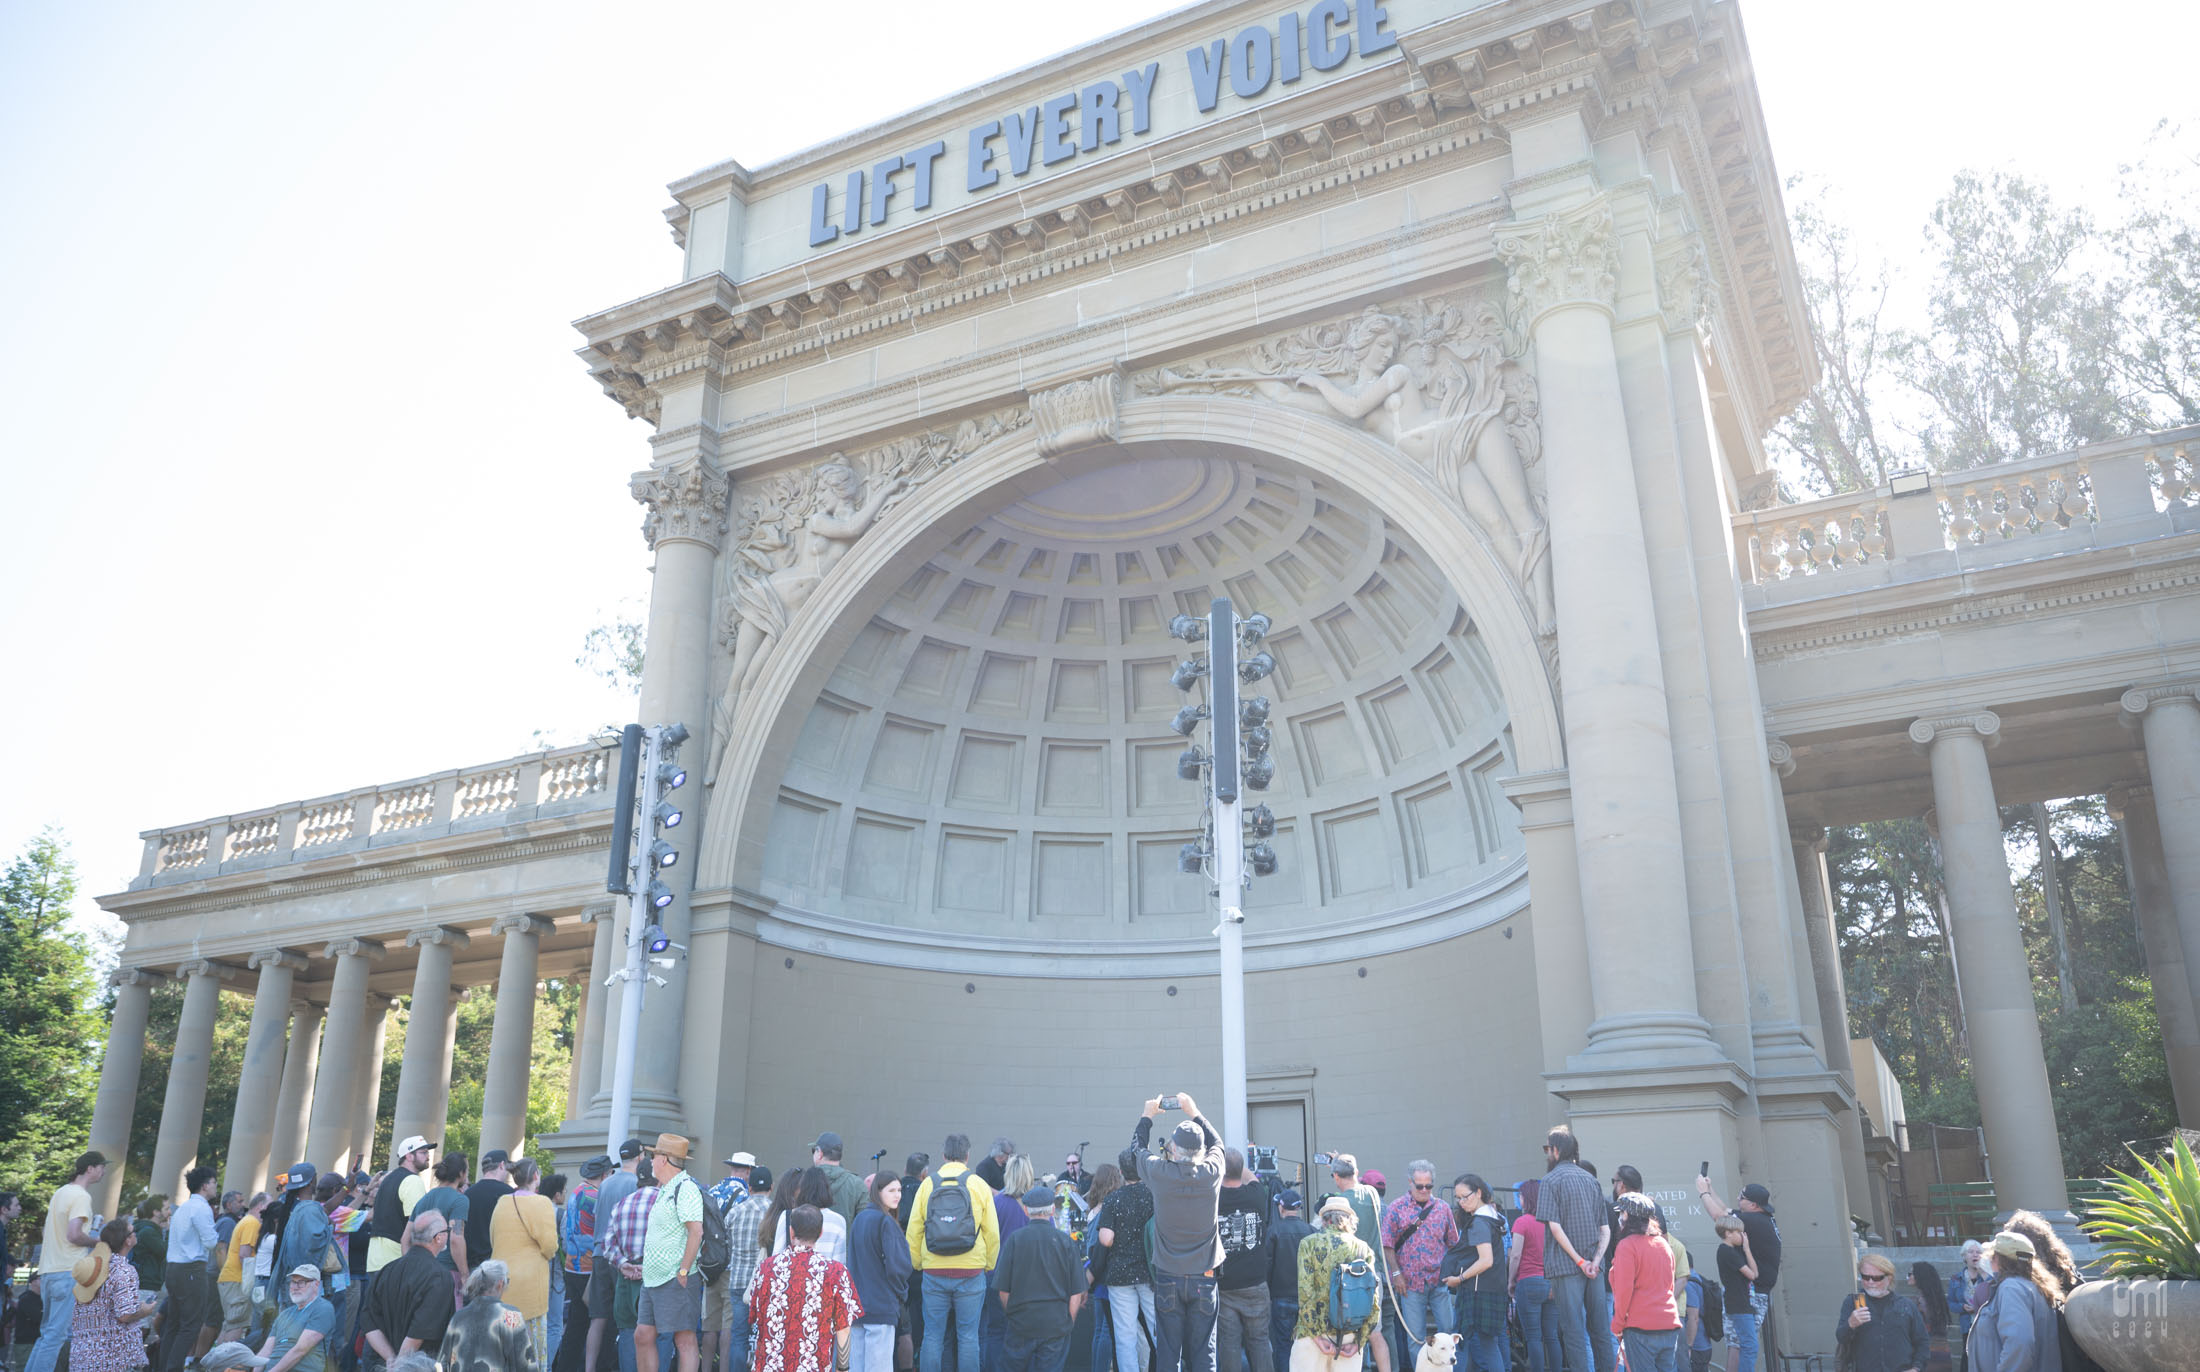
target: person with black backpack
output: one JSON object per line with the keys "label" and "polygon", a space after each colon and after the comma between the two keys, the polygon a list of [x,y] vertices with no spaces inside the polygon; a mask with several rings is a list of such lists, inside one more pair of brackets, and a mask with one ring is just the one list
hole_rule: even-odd
{"label": "person with black backpack", "polygon": [[718,1250],[715,1256],[721,1270],[728,1256],[722,1219],[706,1201],[701,1188],[687,1172],[690,1143],[684,1135],[659,1134],[651,1159],[653,1173],[662,1189],[649,1215],[642,1246],[641,1281],[634,1342],[638,1372],[659,1372],[658,1331],[671,1332],[681,1372],[699,1372],[700,1352],[697,1333],[706,1276],[700,1271],[709,1215],[717,1219]]}
{"label": "person with black backpack", "polygon": [[1706,1372],[1712,1360],[1715,1343],[1723,1341],[1723,1292],[1693,1267],[1692,1259],[1684,1282],[1685,1306],[1683,1341],[1689,1352],[1691,1372]]}
{"label": "person with black backpack", "polygon": [[923,1342],[920,1357],[920,1372],[940,1372],[949,1310],[953,1310],[957,1331],[957,1368],[969,1372],[980,1367],[979,1330],[989,1274],[995,1264],[1000,1243],[997,1214],[990,1187],[968,1167],[969,1136],[953,1133],[943,1142],[943,1162],[921,1181],[905,1229],[914,1271],[922,1277]]}

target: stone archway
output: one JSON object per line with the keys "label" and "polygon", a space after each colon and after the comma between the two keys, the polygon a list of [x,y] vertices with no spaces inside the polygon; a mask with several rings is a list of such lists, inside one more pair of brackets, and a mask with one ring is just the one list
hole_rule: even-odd
{"label": "stone archway", "polygon": [[698,870],[698,889],[758,890],[762,881],[779,778],[791,758],[810,705],[876,611],[952,539],[1005,507],[1081,475],[1144,458],[1198,455],[1274,470],[1299,472],[1348,494],[1422,552],[1430,570],[1472,618],[1509,725],[1512,768],[1522,772],[1553,772],[1564,765],[1554,683],[1515,584],[1481,535],[1425,473],[1364,431],[1319,415],[1238,396],[1171,393],[1123,402],[1113,440],[1049,460],[1018,410],[1005,422],[1010,431],[956,455],[859,539],[793,617],[740,703],[718,773]]}

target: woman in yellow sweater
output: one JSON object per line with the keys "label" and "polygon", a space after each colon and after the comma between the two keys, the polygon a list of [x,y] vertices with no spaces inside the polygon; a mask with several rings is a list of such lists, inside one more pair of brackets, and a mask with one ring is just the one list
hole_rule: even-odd
{"label": "woman in yellow sweater", "polygon": [[523,1315],[540,1365],[548,1367],[547,1328],[551,1263],[557,1259],[559,1238],[555,1204],[538,1193],[541,1177],[540,1165],[523,1158],[511,1164],[508,1175],[516,1190],[496,1203],[490,1222],[492,1257],[508,1265],[509,1281],[502,1300]]}

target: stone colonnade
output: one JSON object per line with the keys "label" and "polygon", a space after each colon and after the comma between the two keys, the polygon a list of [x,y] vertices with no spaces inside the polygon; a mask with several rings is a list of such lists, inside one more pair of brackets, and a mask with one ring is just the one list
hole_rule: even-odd
{"label": "stone colonnade", "polygon": [[[390,942],[350,936],[324,945],[317,958],[334,964],[320,1000],[310,999],[302,981],[317,959],[285,946],[253,950],[239,967],[225,960],[197,959],[169,968],[126,966],[115,974],[116,998],[90,1133],[90,1146],[116,1161],[128,1155],[154,988],[173,977],[184,981],[184,1001],[162,1104],[148,1189],[175,1197],[185,1171],[198,1162],[220,990],[248,989],[253,999],[226,1150],[220,1158],[224,1190],[259,1191],[299,1160],[325,1170],[371,1168],[390,1011],[397,1002],[369,985],[375,965],[390,956]],[[464,930],[432,925],[405,932],[401,946],[418,950],[411,990],[410,1021],[396,1095],[393,1139],[416,1133],[440,1142],[446,1122],[461,985],[454,984],[453,954],[472,942]],[[481,1148],[516,1149],[524,1138],[541,939],[555,927],[547,917],[515,913],[491,926],[502,942],[484,1096]],[[594,1080],[584,1064],[603,1053],[599,998],[591,987],[583,1003],[583,1085]],[[112,1165],[94,1200],[100,1214],[114,1214],[124,1186],[124,1168]],[[585,916],[599,923],[596,964],[607,961],[606,905]]]}

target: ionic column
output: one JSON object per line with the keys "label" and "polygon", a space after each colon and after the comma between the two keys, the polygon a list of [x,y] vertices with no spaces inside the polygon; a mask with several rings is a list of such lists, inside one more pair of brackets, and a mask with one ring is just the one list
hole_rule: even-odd
{"label": "ionic column", "polygon": [[349,1161],[352,1128],[356,1117],[363,1043],[368,1031],[368,980],[372,963],[385,954],[382,944],[359,937],[328,943],[323,955],[336,962],[305,1148],[305,1160],[324,1171],[342,1169]]}
{"label": "ionic column", "polygon": [[463,931],[443,926],[428,926],[407,933],[406,944],[419,950],[408,1013],[408,1024],[393,1116],[393,1142],[415,1134],[440,1144],[447,1118],[450,1045],[446,1031],[458,995],[450,983],[454,950],[468,946],[471,938]]}
{"label": "ionic column", "polygon": [[2137,719],[2143,738],[2167,884],[2191,999],[2200,1005],[2200,703],[2195,700],[2196,683],[2185,682],[2126,691],[2121,703],[2127,719]]}
{"label": "ionic column", "polygon": [[1987,753],[2000,731],[2000,718],[1988,710],[1972,714],[1914,721],[1907,732],[1929,758],[1942,864],[1951,908],[1951,928],[1977,1095],[2000,1209],[2028,1208],[2067,1221],[2067,1188],[2027,957],[2015,906]]}
{"label": "ionic column", "polygon": [[184,1174],[196,1161],[202,1127],[214,1024],[218,1012],[220,987],[234,970],[206,959],[182,964],[176,973],[185,978],[185,994],[158,1130],[149,1190],[176,1200],[183,1196],[181,1185]]}
{"label": "ionic column", "polygon": [[538,977],[540,938],[553,931],[552,921],[529,914],[516,914],[497,919],[492,931],[503,937],[491,1042],[485,1073],[480,1151],[502,1148],[516,1155],[525,1136],[527,1099]]}
{"label": "ionic column", "polygon": [[357,1091],[359,1107],[351,1133],[352,1167],[356,1170],[370,1170],[379,1104],[389,1010],[394,1002],[386,997],[372,996],[369,1000],[367,1016],[370,1029],[363,1039]]}
{"label": "ionic column", "polygon": [[2200,1128],[2200,1015],[2196,1013],[2184,946],[2180,937],[2152,788],[2142,782],[2112,789],[2108,795],[2109,810],[2119,819],[2131,900],[2146,959],[2180,1126]]}
{"label": "ionic column", "polygon": [[[223,1184],[225,1190],[237,1190],[249,1195],[267,1186],[285,1056],[284,1042],[296,973],[308,967],[304,957],[279,947],[252,952],[247,963],[259,973],[238,1082]],[[292,1159],[273,1164],[278,1167],[288,1166]]]}
{"label": "ionic column", "polygon": [[1497,252],[1507,266],[1515,326],[1532,331],[1550,506],[1549,530],[1575,843],[1594,1009],[1581,1066],[1676,1065],[1724,1060],[1698,1007],[1671,726],[1639,498],[1612,328],[1619,262],[1610,205],[1601,195],[1581,205],[1497,228]]}
{"label": "ionic column", "polygon": [[604,1080],[602,1072],[606,997],[604,984],[614,966],[617,905],[606,900],[585,909],[582,920],[594,928],[594,942],[582,1006],[579,1041],[575,1051],[576,1084],[568,1114],[577,1119],[587,1114]]}
{"label": "ionic column", "polygon": [[291,1021],[285,1052],[281,1089],[278,1096],[271,1150],[270,1172],[280,1171],[302,1160],[317,1071],[323,1015],[322,1007],[300,999],[291,1004]]}
{"label": "ionic column", "polygon": [[[729,488],[707,452],[699,449],[635,475],[629,489],[648,509],[642,531],[655,555],[644,667],[637,714],[643,724],[681,723],[692,732],[686,755],[691,763],[710,755],[709,671],[713,653],[711,611],[714,565],[726,521]],[[644,995],[640,1041],[651,1048],[638,1056],[635,1079],[636,1108],[679,1117],[680,1046],[684,1038],[688,960],[676,956],[673,967],[654,969],[666,984],[648,983]],[[689,905],[702,817],[702,786],[693,784],[678,794],[688,822],[666,836],[682,853],[676,867],[656,874],[674,891],[674,902],[654,916],[675,944],[689,944],[692,916]]]}
{"label": "ionic column", "polygon": [[145,1046],[152,988],[168,978],[145,968],[121,968],[111,976],[117,989],[89,1133],[89,1146],[110,1160],[104,1179],[94,1187],[93,1203],[96,1214],[114,1216],[121,1193]]}

